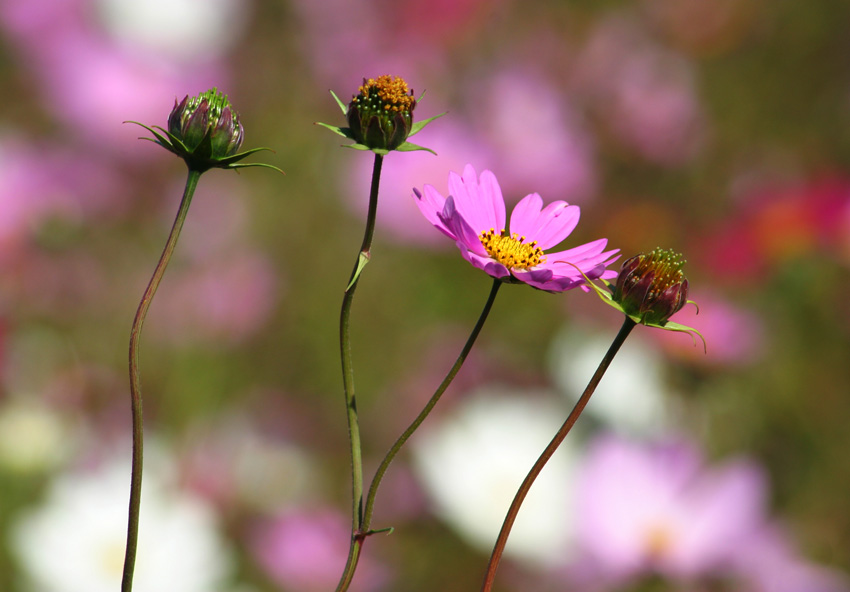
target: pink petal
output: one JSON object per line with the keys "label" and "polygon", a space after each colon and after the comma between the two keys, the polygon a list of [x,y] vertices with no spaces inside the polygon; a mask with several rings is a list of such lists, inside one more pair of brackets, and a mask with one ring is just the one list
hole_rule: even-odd
{"label": "pink petal", "polygon": [[477,233],[494,228],[497,232],[504,228],[505,218],[505,207],[501,191],[495,178],[489,171],[482,172],[483,184],[480,185],[474,168],[470,165],[466,165],[462,177],[453,171],[449,175],[448,187],[450,195],[455,198],[455,206],[467,222]]}
{"label": "pink petal", "polygon": [[[581,261],[600,255],[607,245],[607,239],[598,239],[598,240],[583,244],[568,250],[554,252],[546,254],[546,261],[544,265],[550,266],[567,263],[567,262],[577,264]],[[619,250],[611,251],[612,254]]]}
{"label": "pink petal", "polygon": [[462,256],[470,263],[474,266],[484,271],[494,278],[503,278],[510,275],[510,271],[502,264],[486,256],[482,256],[465,249],[460,241],[457,242],[459,248],[460,248]]}
{"label": "pink petal", "polygon": [[554,277],[546,281],[538,281],[531,277],[527,278],[517,277],[522,281],[527,284],[538,289],[549,292],[562,292],[579,287],[583,287],[584,281],[582,277],[578,279],[563,277]]}
{"label": "pink petal", "polygon": [[455,202],[453,196],[449,196],[446,200],[443,210],[438,216],[447,229],[459,244],[463,244],[465,249],[484,257],[488,256],[476,232],[472,229],[459,210],[455,206]]}
{"label": "pink petal", "polygon": [[439,230],[454,240],[458,238],[453,235],[440,219],[440,214],[444,208],[446,199],[431,185],[424,185],[424,193],[420,193],[416,188],[413,189],[416,199],[416,203],[425,218]]}
{"label": "pink petal", "polygon": [[[483,193],[489,196],[489,203],[491,206],[490,219],[494,225],[492,227],[498,231],[506,227],[506,208],[501,189],[495,176],[490,170],[484,170],[480,176],[480,185]],[[490,228],[485,228],[481,230],[486,230]]]}
{"label": "pink petal", "polygon": [[543,201],[539,194],[533,193],[522,199],[515,207],[511,215],[511,232],[526,237],[527,241],[537,241],[539,247],[545,250],[560,243],[570,234],[579,221],[580,213],[578,206],[571,206],[562,200],[553,202],[541,210]]}

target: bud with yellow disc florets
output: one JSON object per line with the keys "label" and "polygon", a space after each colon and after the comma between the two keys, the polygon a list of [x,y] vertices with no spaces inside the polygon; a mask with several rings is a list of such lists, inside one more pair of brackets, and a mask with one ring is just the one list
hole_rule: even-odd
{"label": "bud with yellow disc florets", "polygon": [[369,150],[382,155],[394,150],[400,151],[431,150],[407,141],[408,137],[416,134],[426,125],[443,114],[414,123],[413,113],[418,101],[403,78],[389,75],[383,75],[376,78],[363,79],[363,83],[347,106],[331,90],[331,93],[345,115],[349,127],[340,127],[322,123],[318,123],[340,135],[355,141],[350,147],[361,150]]}
{"label": "bud with yellow disc florets", "polygon": [[407,83],[401,78],[386,75],[373,79],[364,79],[358,94],[354,95],[348,106],[347,115],[348,124],[356,141],[371,148],[391,150],[398,148],[407,138],[411,130],[413,119],[412,114],[416,104],[416,100],[408,89]]}

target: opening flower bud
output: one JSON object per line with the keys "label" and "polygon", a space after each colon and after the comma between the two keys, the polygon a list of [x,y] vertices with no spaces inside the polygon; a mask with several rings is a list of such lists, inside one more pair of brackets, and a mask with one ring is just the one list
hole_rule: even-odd
{"label": "opening flower bud", "polygon": [[371,149],[394,150],[404,143],[411,131],[413,122],[412,113],[416,105],[416,100],[413,96],[413,91],[408,89],[407,83],[401,78],[383,74],[376,79],[364,79],[358,94],[353,96],[346,114],[350,130],[356,142]]}
{"label": "opening flower bud", "polygon": [[[210,154],[202,154],[205,158],[219,159],[228,157],[237,153],[242,143],[244,131],[237,114],[226,97],[213,88],[195,97],[186,96],[179,104],[175,101],[175,105],[168,119],[168,132],[174,137],[180,140],[190,154],[199,149]],[[209,135],[209,148],[203,147],[204,141]]]}
{"label": "opening flower bud", "polygon": [[648,254],[640,254],[625,261],[618,276],[611,299],[620,305],[625,313],[631,317],[639,319],[642,324],[662,325],[686,304],[688,293],[688,281],[681,270],[684,262],[679,254],[672,251],[656,248]]}

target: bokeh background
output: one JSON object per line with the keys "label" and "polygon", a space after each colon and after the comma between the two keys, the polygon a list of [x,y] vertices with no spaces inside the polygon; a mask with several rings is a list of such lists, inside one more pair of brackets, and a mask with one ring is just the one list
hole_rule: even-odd
{"label": "bokeh background", "polygon": [[[605,237],[626,256],[660,246],[682,251],[699,315],[689,306],[675,318],[706,335],[708,354],[684,335],[638,328],[522,513],[496,587],[502,591],[814,592],[846,590],[850,564],[850,313],[850,45],[850,4],[837,0],[570,0],[437,0],[418,2],[322,0],[3,0],[0,4],[0,76],[5,104],[0,117],[0,590],[10,592],[95,592],[118,589],[129,482],[130,417],[126,361],[130,322],[177,208],[186,167],[125,119],[163,126],[175,99],[219,86],[242,114],[247,146],[275,149],[256,157],[287,171],[208,172],[201,180],[177,253],[149,314],[141,354],[148,445],[137,592],[307,592],[333,589],[347,551],[351,479],[336,335],[341,296],[359,245],[371,166],[370,154],[341,149],[339,139],[313,122],[344,123],[328,89],[347,99],[366,76],[400,74],[423,99],[414,114],[419,119],[449,111],[414,139],[439,153],[393,153],[385,160],[376,243],[354,304],[353,347],[367,476],[448,371],[484,303],[490,284],[417,211],[410,190],[428,183],[445,192],[448,171],[491,169],[512,204],[530,192],[580,205],[583,217],[569,244]],[[553,296],[521,286],[504,287],[473,354],[433,416],[390,469],[378,502],[374,526],[397,529],[369,539],[355,588],[362,591],[477,590],[495,534],[516,486],[587,381],[620,323],[617,313],[580,291]]]}

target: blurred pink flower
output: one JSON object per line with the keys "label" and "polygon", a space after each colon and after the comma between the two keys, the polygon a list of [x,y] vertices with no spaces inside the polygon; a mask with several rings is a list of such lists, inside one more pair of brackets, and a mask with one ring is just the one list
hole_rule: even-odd
{"label": "blurred pink flower", "polygon": [[[310,64],[310,72],[320,81],[324,91],[327,86],[339,90],[345,85],[358,84],[361,78],[385,74],[402,75],[418,93],[425,89],[428,81],[423,75],[430,73],[430,81],[442,80],[446,77],[447,53],[451,46],[465,43],[508,0],[433,0],[428,3],[395,2],[384,0],[362,0],[355,2],[344,0],[295,0],[291,5],[297,19],[304,59]],[[344,91],[339,97],[347,100]]]}
{"label": "blurred pink flower", "polygon": [[[378,205],[378,224],[380,235],[401,243],[423,246],[437,246],[444,242],[422,216],[414,201],[409,198],[411,188],[422,184],[424,180],[444,176],[446,170],[458,170],[470,161],[477,167],[492,158],[486,148],[474,139],[474,134],[456,121],[447,117],[426,128],[415,137],[416,142],[434,150],[438,156],[422,151],[412,152],[391,156],[392,161],[383,167]],[[365,215],[368,204],[368,194],[372,171],[372,159],[352,158],[351,163],[351,174],[343,177],[341,191],[350,204]],[[437,114],[445,109],[435,105],[430,93],[426,104]],[[445,186],[437,189],[443,191]]]}
{"label": "blurred pink flower", "polygon": [[565,240],[579,222],[580,209],[563,201],[556,201],[543,208],[543,200],[537,193],[526,195],[512,211],[508,237],[506,222],[505,204],[499,184],[492,172],[485,170],[479,178],[472,166],[467,164],[462,176],[452,172],[449,176],[449,196],[445,197],[430,185],[425,185],[423,194],[414,189],[419,207],[426,219],[447,236],[455,241],[463,257],[471,264],[495,278],[511,282],[522,282],[544,291],[559,292],[581,286],[584,282],[582,272],[590,279],[615,277],[617,272],[606,270],[606,266],[616,259],[617,250],[604,251],[608,239],[601,239],[564,251],[549,253],[544,252]]}
{"label": "blurred pink flower", "polygon": [[[342,515],[326,510],[290,510],[269,522],[258,526],[252,534],[249,547],[257,562],[274,581],[286,589],[301,592],[324,592],[333,588],[336,584],[347,557],[350,535],[348,521]],[[351,587],[353,591],[379,590],[387,577],[385,570],[365,557],[361,557],[357,575]]]}
{"label": "blurred pink flower", "polygon": [[432,0],[428,3],[410,2],[394,2],[385,0],[380,3],[381,13],[389,13],[390,26],[399,39],[417,39],[430,44],[437,43],[449,43],[468,36],[471,29],[486,21],[486,17],[507,0]]}
{"label": "blurred pink flower", "polygon": [[129,203],[121,197],[119,176],[107,166],[85,155],[51,145],[37,145],[18,137],[0,137],[0,262],[12,256],[30,240],[44,222],[53,217],[61,218],[77,224],[88,222],[92,216],[119,213]]}
{"label": "blurred pink flower", "polygon": [[655,45],[638,25],[625,17],[615,17],[600,22],[579,58],[575,86],[587,95],[591,106],[620,143],[635,150],[647,160],[661,165],[676,166],[691,160],[701,148],[706,132],[705,116],[700,105],[695,86],[693,67],[684,57]]}
{"label": "blurred pink flower", "polygon": [[768,527],[761,532],[753,543],[742,550],[736,559],[737,567],[746,580],[753,583],[753,589],[757,592],[850,592],[850,582],[845,575],[826,567],[807,562],[798,556],[785,534],[775,527]]}
{"label": "blurred pink flower", "polygon": [[150,321],[154,333],[174,342],[215,344],[227,346],[237,344],[251,337],[263,328],[274,310],[277,294],[277,281],[275,269],[271,262],[259,252],[244,249],[238,252],[217,256],[188,269],[174,270],[173,275],[161,288],[161,301],[157,306],[157,313]]}
{"label": "blurred pink flower", "polygon": [[702,333],[707,344],[707,353],[701,347],[694,347],[692,342],[679,335],[664,331],[651,331],[652,336],[665,350],[674,355],[698,363],[712,365],[742,365],[754,362],[763,354],[765,345],[765,327],[757,313],[737,306],[715,293],[709,291],[693,292],[688,297],[699,305],[699,315],[694,305],[688,305],[678,312],[674,320],[678,323],[693,327]]}
{"label": "blurred pink flower", "polygon": [[328,86],[336,90],[341,99],[348,100],[363,77],[374,77],[385,74],[401,75],[408,81],[418,97],[424,88],[422,79],[412,73],[441,67],[442,55],[433,43],[411,43],[401,35],[401,28],[391,26],[390,17],[393,7],[382,7],[374,0],[362,0],[356,3],[345,0],[327,0],[320,2],[309,0],[295,0],[291,6],[299,22],[299,30],[303,36],[300,44],[312,75],[318,78],[325,90]]}
{"label": "blurred pink flower", "polygon": [[848,592],[847,581],[837,572],[806,562],[793,552],[786,536],[767,519],[767,484],[761,469],[751,461],[739,458],[714,466],[707,466],[699,451],[686,441],[649,444],[632,442],[605,435],[592,443],[579,471],[576,510],[578,518],[578,557],[572,568],[572,577],[587,582],[592,590],[618,589],[624,582],[656,577],[675,584],[675,590],[703,590],[706,583],[717,581],[729,583],[731,590],[746,592]]}
{"label": "blurred pink flower", "polygon": [[602,437],[592,444],[580,472],[577,499],[578,533],[582,569],[598,572],[601,577],[617,581],[652,573],[676,580],[687,580],[728,571],[735,565],[739,553],[748,548],[764,524],[766,484],[762,472],[753,463],[742,460],[729,461],[718,467],[706,467],[700,453],[692,446],[685,443],[654,445],[642,445],[611,437]]}
{"label": "blurred pink flower", "polygon": [[0,7],[0,24],[6,28],[16,45],[24,68],[39,84],[45,102],[55,116],[76,131],[79,135],[100,145],[107,144],[124,147],[117,152],[136,155],[155,152],[140,150],[137,130],[121,123],[127,119],[164,124],[176,96],[195,93],[213,86],[227,84],[222,67],[217,63],[200,61],[182,62],[140,46],[130,46],[111,39],[92,17],[95,11],[90,0],[64,0],[58,4],[52,0],[34,0],[24,3],[5,1]]}
{"label": "blurred pink flower", "polygon": [[501,68],[497,74],[488,80],[476,80],[469,102],[471,114],[479,131],[478,136],[485,140],[494,153],[494,167],[500,171],[501,184],[507,193],[517,193],[533,184],[541,193],[572,201],[581,201],[591,196],[596,188],[592,139],[583,126],[578,114],[570,109],[567,98],[545,77],[532,71],[526,66],[517,67]]}

